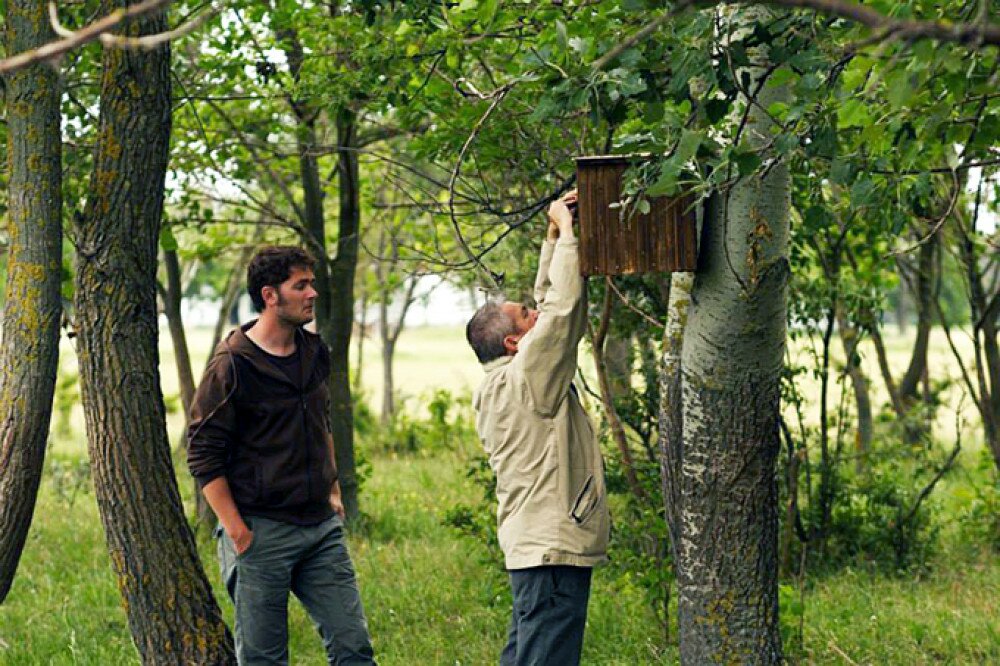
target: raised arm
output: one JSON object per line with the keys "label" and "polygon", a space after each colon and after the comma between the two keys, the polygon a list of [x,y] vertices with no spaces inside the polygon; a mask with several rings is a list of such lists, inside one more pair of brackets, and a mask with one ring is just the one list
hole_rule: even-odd
{"label": "raised arm", "polygon": [[513,370],[524,379],[533,408],[544,416],[553,414],[565,398],[577,368],[577,347],[586,327],[586,314],[585,283],[580,274],[576,240],[572,227],[573,219],[564,199],[553,202],[549,212],[550,221],[558,227],[559,236],[555,243],[546,240],[546,246],[551,246],[545,277],[547,284],[543,298],[538,304],[538,319],[534,327],[521,340],[518,352],[513,361]]}

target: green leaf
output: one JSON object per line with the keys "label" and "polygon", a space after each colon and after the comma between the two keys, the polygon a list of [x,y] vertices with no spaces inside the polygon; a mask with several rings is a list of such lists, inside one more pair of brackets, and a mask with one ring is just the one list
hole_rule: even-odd
{"label": "green leaf", "polygon": [[730,105],[728,100],[722,99],[710,99],[704,106],[707,119],[709,123],[714,124],[724,119],[729,110]]}
{"label": "green leaf", "polygon": [[677,160],[681,163],[687,162],[690,158],[694,156],[701,142],[701,134],[685,128],[679,141],[675,156]]}
{"label": "green leaf", "polygon": [[770,87],[775,87],[795,82],[799,79],[799,75],[787,67],[781,67],[774,72],[768,79],[767,84]]}
{"label": "green leaf", "polygon": [[477,14],[478,19],[481,25],[485,27],[492,23],[497,14],[499,6],[499,0],[484,0],[479,6]]}
{"label": "green leaf", "polygon": [[755,151],[737,151],[732,154],[731,160],[737,167],[739,175],[744,177],[753,174],[759,168],[762,163],[761,157]]}
{"label": "green leaf", "polygon": [[863,101],[858,99],[849,99],[838,111],[838,119],[841,128],[860,127],[870,123],[870,118],[867,107]]}
{"label": "green leaf", "polygon": [[886,87],[886,98],[892,108],[897,110],[905,106],[914,96],[916,92],[915,88],[909,76],[906,72],[901,71],[888,74],[885,79]]}
{"label": "green leaf", "polygon": [[848,184],[853,176],[853,169],[852,165],[849,161],[837,158],[833,162],[830,171],[830,178],[833,183],[844,185]]}
{"label": "green leaf", "polygon": [[462,0],[458,7],[458,11],[462,12],[469,11],[477,9],[478,5],[478,0]]}
{"label": "green leaf", "polygon": [[863,178],[859,178],[852,188],[850,193],[851,205],[856,208],[866,207],[874,203],[876,197],[877,189],[874,183],[870,180]]}
{"label": "green leaf", "polygon": [[789,106],[786,102],[776,101],[771,104],[768,108],[768,114],[777,119],[782,121],[788,116]]}
{"label": "green leaf", "polygon": [[568,38],[567,29],[565,23],[559,20],[556,20],[555,25],[559,44],[564,48],[566,48],[568,44]]}
{"label": "green leaf", "polygon": [[675,158],[671,158],[662,163],[660,176],[654,184],[647,188],[646,193],[647,197],[669,196],[675,194],[677,190],[677,183],[680,172],[680,165]]}
{"label": "green leaf", "polygon": [[170,226],[162,226],[159,235],[159,244],[162,249],[167,252],[175,252],[178,248],[178,244]]}

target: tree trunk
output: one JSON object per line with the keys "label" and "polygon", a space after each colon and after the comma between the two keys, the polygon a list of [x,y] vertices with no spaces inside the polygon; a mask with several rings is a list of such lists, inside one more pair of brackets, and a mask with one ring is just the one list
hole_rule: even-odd
{"label": "tree trunk", "polygon": [[683,428],[681,356],[694,276],[690,273],[674,273],[671,277],[668,296],[668,312],[663,342],[662,363],[660,372],[659,439],[662,484],[666,518],[676,567],[680,545],[679,513],[681,505],[680,492]]}
{"label": "tree trunk", "polygon": [[968,296],[973,329],[974,361],[978,394],[970,387],[983,421],[985,440],[994,459],[996,467],[1000,471],[1000,348],[995,310],[998,306],[1000,296],[989,294],[984,284],[987,276],[980,268],[980,257],[975,238],[975,219],[967,226],[959,216],[959,253],[968,287]]}
{"label": "tree trunk", "polygon": [[919,247],[918,266],[913,287],[918,319],[915,340],[909,365],[899,385],[900,397],[907,403],[911,404],[917,400],[919,383],[927,366],[927,357],[932,319],[932,309],[933,287],[935,280],[935,264],[937,249],[940,243],[940,234],[934,234]]}
{"label": "tree trunk", "polygon": [[330,320],[327,326],[327,339],[331,354],[331,420],[342,493],[348,520],[355,520],[360,512],[354,449],[353,408],[350,381],[350,345],[354,319],[354,281],[358,255],[360,220],[360,189],[358,155],[355,149],[356,118],[353,112],[343,109],[338,112],[336,120],[338,155],[338,184],[339,206],[337,253],[330,270]]}
{"label": "tree trunk", "polygon": [[[5,79],[9,161],[9,249],[0,366],[0,578],[0,604],[5,600],[11,586],[30,526],[42,471],[58,365],[61,273],[62,268],[60,86],[58,71],[44,62],[12,74]],[[41,0],[10,0],[6,12],[6,53],[10,55],[29,50],[55,39],[46,14],[48,3]]]}
{"label": "tree trunk", "polygon": [[866,458],[870,451],[873,434],[873,418],[868,380],[860,366],[860,358],[857,350],[860,340],[859,331],[848,318],[842,307],[837,307],[837,324],[846,359],[846,369],[854,391],[857,415],[856,462],[856,469],[859,473],[865,467]]}
{"label": "tree trunk", "polygon": [[610,392],[613,399],[628,395],[632,388],[632,337],[627,335],[616,335],[612,332],[605,341],[604,357],[607,370]]}
{"label": "tree trunk", "polygon": [[393,359],[395,348],[395,344],[387,336],[383,336],[382,353],[383,384],[381,414],[381,423],[386,426],[390,424],[395,413],[393,370]]}
{"label": "tree trunk", "polygon": [[368,323],[367,318],[367,311],[369,304],[370,295],[366,287],[362,284],[361,289],[359,308],[360,318],[358,322],[357,337],[357,347],[355,371],[353,377],[353,392],[360,393],[363,389],[364,346]]}
{"label": "tree trunk", "polygon": [[905,335],[908,329],[909,307],[907,291],[905,285],[900,284],[898,288],[899,292],[895,313],[894,312],[899,335]]}
{"label": "tree trunk", "polygon": [[590,333],[591,345],[602,405],[612,436],[621,457],[621,465],[633,496],[640,500],[645,498],[645,494],[639,481],[629,443],[622,423],[614,404],[604,351],[608,335],[613,306],[610,278],[607,279],[598,329],[594,330],[588,319],[588,328]]}
{"label": "tree trunk", "polygon": [[[186,423],[195,391],[195,384],[187,341],[181,313],[182,289],[179,260],[176,251],[164,251],[164,261],[167,277],[167,283],[164,292],[164,309],[173,346],[178,376],[180,392]],[[186,438],[182,436],[182,448],[186,448]]]}
{"label": "tree trunk", "polygon": [[[238,300],[243,276],[254,249],[251,245],[242,249],[236,262],[233,266],[227,281],[213,333],[212,341],[208,349],[209,353],[206,365],[211,359],[212,354],[220,342],[228,324],[230,314]],[[260,239],[260,227],[253,237],[255,242]]]}
{"label": "tree trunk", "polygon": [[[680,657],[683,664],[781,664],[782,648],[778,617],[778,571],[776,458],[779,447],[780,378],[782,373],[786,331],[790,182],[787,167],[779,161],[765,175],[738,181],[729,192],[714,196],[706,213],[701,260],[694,282],[682,354],[683,445],[680,462],[677,567],[678,576]],[[770,120],[762,110],[787,97],[784,86],[763,86],[749,112],[743,143],[758,150],[771,143]],[[741,24],[769,23],[774,13],[755,5],[739,11]],[[760,52],[749,56],[759,67],[749,70],[752,89],[757,90],[768,53]]]}
{"label": "tree trunk", "polygon": [[[104,50],[98,139],[86,209],[76,228],[77,251],[76,302],[81,391],[96,495],[115,574],[135,644],[145,664],[235,663],[232,642],[198,557],[193,536],[185,519],[170,457],[158,368],[155,274],[171,119],[169,45],[147,51],[110,48]],[[133,22],[126,31],[132,36],[167,30],[166,16],[161,14]],[[105,13],[117,8],[104,2]]]}

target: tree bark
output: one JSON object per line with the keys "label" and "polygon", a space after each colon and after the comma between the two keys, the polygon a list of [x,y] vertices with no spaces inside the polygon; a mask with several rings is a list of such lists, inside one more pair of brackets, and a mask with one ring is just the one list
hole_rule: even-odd
{"label": "tree bark", "polygon": [[[98,139],[86,209],[76,226],[77,250],[76,302],[81,391],[96,495],[111,558],[133,639],[145,664],[235,663],[232,642],[198,557],[193,536],[185,519],[170,456],[158,367],[158,332],[155,292],[158,241],[171,122],[170,69],[169,45],[146,51],[111,48],[104,50]],[[166,31],[167,17],[161,14],[133,22],[127,30],[130,36]],[[108,13],[120,5],[104,2],[101,9]]]}
{"label": "tree bark", "polygon": [[[195,391],[195,384],[190,356],[181,311],[182,291],[180,266],[176,251],[164,251],[164,261],[167,277],[167,283],[164,292],[164,309],[173,346],[178,377],[180,392],[186,423]],[[182,437],[182,447],[186,449],[186,438]]]}
{"label": "tree bark", "polygon": [[646,496],[639,481],[629,443],[622,423],[614,404],[604,351],[609,329],[613,305],[610,282],[611,278],[607,278],[602,309],[597,330],[593,329],[588,319],[588,328],[590,332],[592,353],[599,385],[601,401],[613,439],[619,451],[623,471],[633,496],[641,500]]}
{"label": "tree bark", "polygon": [[[44,63],[15,72],[5,79],[9,170],[9,249],[3,319],[3,347],[0,356],[0,569],[0,604],[10,590],[29,529],[42,473],[58,364],[61,304],[60,289],[62,263],[60,85],[58,71]],[[54,39],[47,16],[47,3],[41,0],[12,0],[7,4],[5,44],[8,55],[33,49]]]}
{"label": "tree bark", "polygon": [[919,383],[926,370],[930,331],[932,323],[932,309],[933,287],[935,280],[935,263],[938,246],[940,245],[940,234],[933,234],[919,248],[917,271],[913,288],[918,320],[917,318],[916,336],[909,365],[899,385],[900,395],[904,402],[911,404],[917,400]]}
{"label": "tree bark", "polygon": [[[781,664],[782,648],[778,616],[778,570],[776,457],[779,449],[780,378],[782,373],[786,331],[790,181],[786,165],[777,161],[765,175],[738,181],[729,192],[713,196],[706,214],[701,260],[693,288],[681,359],[683,420],[679,486],[677,569],[678,576],[680,657],[683,664]],[[759,86],[769,55],[762,51],[749,56],[759,66],[749,70],[752,90],[759,90],[756,103],[749,108],[743,143],[761,151],[771,142],[770,120],[763,110],[788,97],[784,86]],[[774,20],[771,10],[755,5],[739,11],[738,23],[749,26]]]}
{"label": "tree bark", "polygon": [[358,256],[360,221],[360,189],[358,155],[355,149],[356,118],[352,111],[342,108],[336,115],[339,207],[337,253],[330,270],[330,311],[331,319],[328,323],[326,339],[330,347],[331,359],[331,421],[335,446],[336,460],[347,518],[352,521],[360,515],[354,448],[353,410],[350,380],[350,345],[354,319],[354,280]]}
{"label": "tree bark", "polygon": [[868,380],[860,366],[857,349],[860,342],[860,333],[847,316],[842,307],[837,307],[837,325],[846,359],[846,371],[851,381],[854,392],[857,415],[856,462],[856,471],[861,472],[865,466],[866,457],[870,451],[873,434],[873,418]]}
{"label": "tree bark", "polygon": [[662,361],[660,375],[659,436],[661,475],[666,518],[676,567],[680,545],[679,513],[681,508],[680,487],[683,444],[683,422],[681,358],[685,328],[687,321],[694,275],[690,273],[676,273],[671,276],[668,298],[668,311],[663,343]]}

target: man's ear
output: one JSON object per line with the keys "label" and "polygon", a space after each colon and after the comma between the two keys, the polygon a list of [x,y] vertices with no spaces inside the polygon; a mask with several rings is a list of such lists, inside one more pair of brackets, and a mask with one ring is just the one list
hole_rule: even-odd
{"label": "man's ear", "polygon": [[504,347],[507,355],[512,356],[517,353],[517,347],[520,337],[516,335],[507,335],[503,340]]}
{"label": "man's ear", "polygon": [[268,285],[261,288],[261,293],[265,308],[270,304],[277,301],[277,289],[272,286]]}

